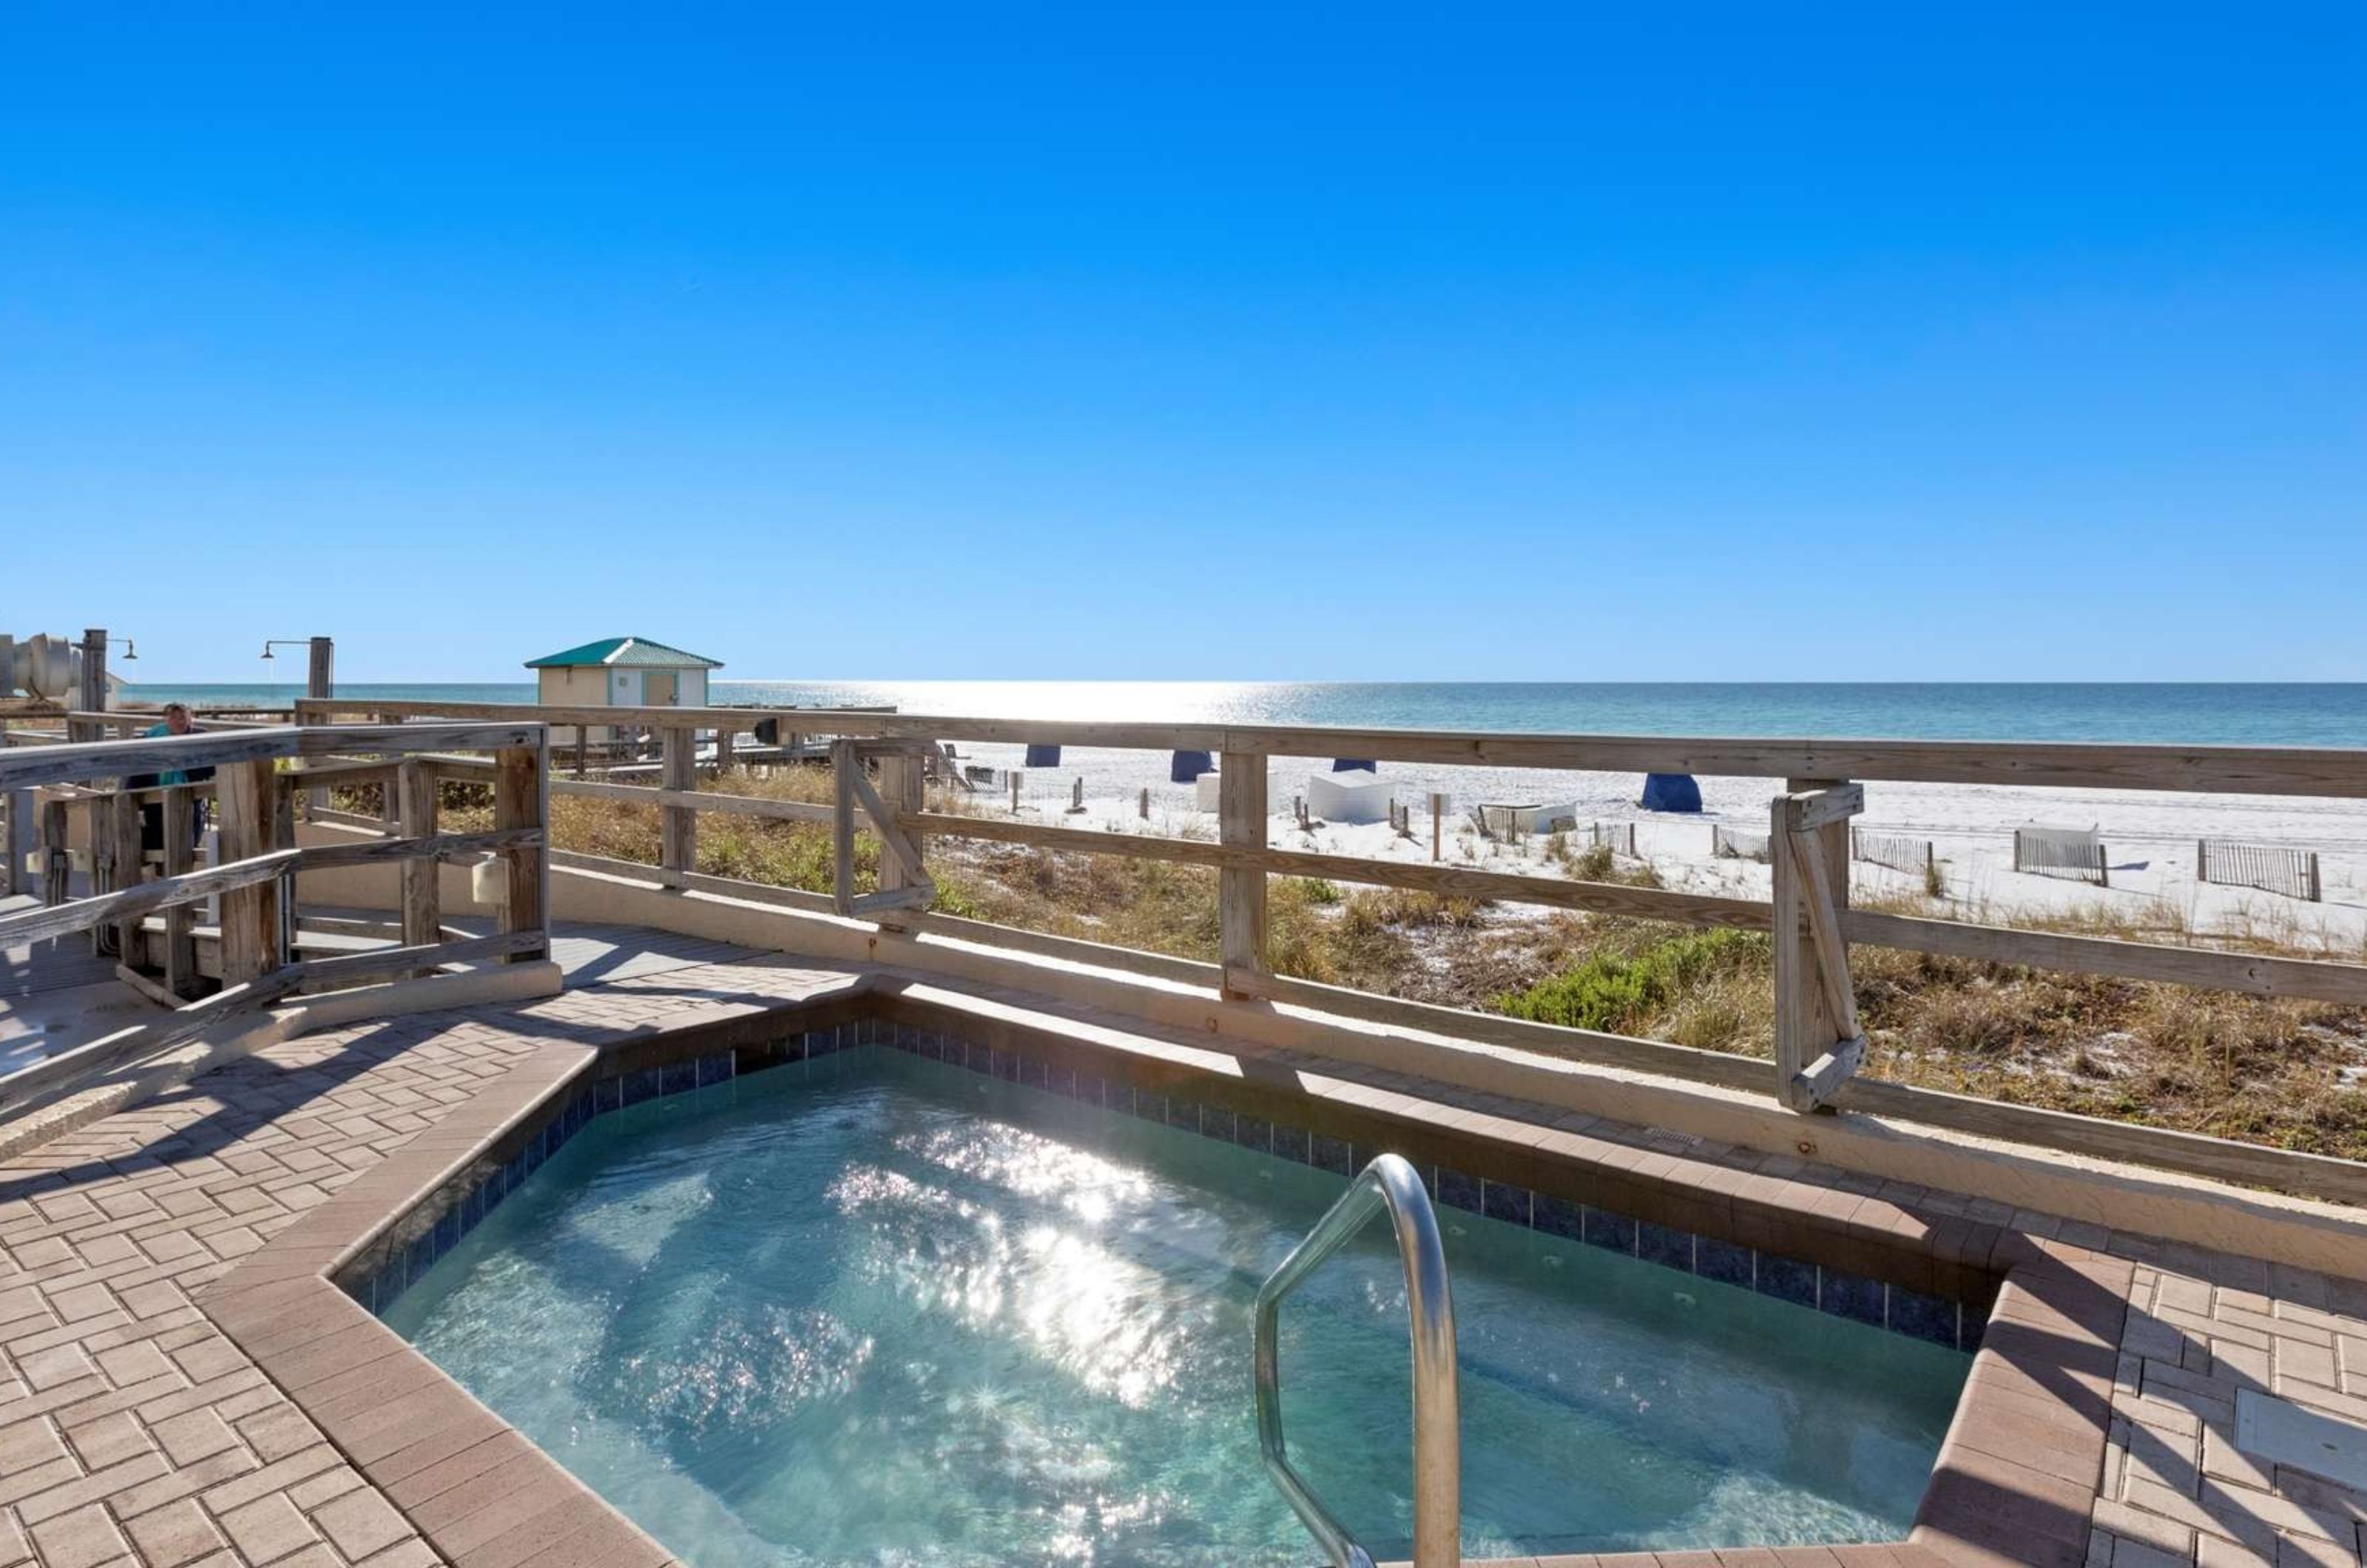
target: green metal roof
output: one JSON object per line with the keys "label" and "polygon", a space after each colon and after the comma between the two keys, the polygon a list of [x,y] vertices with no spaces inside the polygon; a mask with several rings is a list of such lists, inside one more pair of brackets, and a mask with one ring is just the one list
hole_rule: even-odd
{"label": "green metal roof", "polygon": [[720,662],[642,637],[625,637],[602,639],[527,662],[528,669],[589,667],[722,668]]}

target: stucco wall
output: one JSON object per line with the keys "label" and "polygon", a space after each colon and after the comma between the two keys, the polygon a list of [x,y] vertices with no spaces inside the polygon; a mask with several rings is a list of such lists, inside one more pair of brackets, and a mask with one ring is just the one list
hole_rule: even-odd
{"label": "stucco wall", "polygon": [[[607,671],[600,667],[546,669],[538,671],[538,700],[544,705],[583,706],[609,706]],[[570,727],[554,727],[550,739],[554,747],[573,745],[576,730]],[[591,727],[586,739],[596,743],[608,739],[610,733],[606,727]]]}

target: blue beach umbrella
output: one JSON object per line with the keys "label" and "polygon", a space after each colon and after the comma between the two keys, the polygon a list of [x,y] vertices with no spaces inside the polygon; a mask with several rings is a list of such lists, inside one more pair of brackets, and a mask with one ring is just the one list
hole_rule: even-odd
{"label": "blue beach umbrella", "polygon": [[1027,769],[1052,769],[1060,766],[1061,750],[1060,746],[1030,743],[1026,746],[1024,765]]}
{"label": "blue beach umbrella", "polygon": [[1202,774],[1217,771],[1212,753],[1205,750],[1177,750],[1172,753],[1171,763],[1171,782],[1181,784],[1195,782]]}

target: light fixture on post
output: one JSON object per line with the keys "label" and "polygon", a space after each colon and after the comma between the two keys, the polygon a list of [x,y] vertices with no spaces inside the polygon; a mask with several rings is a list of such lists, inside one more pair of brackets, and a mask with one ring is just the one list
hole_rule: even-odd
{"label": "light fixture on post", "polygon": [[324,699],[333,695],[333,639],[323,637],[307,638],[266,639],[259,656],[264,661],[276,660],[274,648],[280,646],[303,646],[309,649],[309,663],[305,694],[310,698]]}

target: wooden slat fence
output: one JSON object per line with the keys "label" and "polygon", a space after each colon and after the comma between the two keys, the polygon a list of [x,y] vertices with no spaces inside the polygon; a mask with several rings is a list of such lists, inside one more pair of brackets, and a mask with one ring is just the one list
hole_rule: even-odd
{"label": "wooden slat fence", "polygon": [[[1514,735],[1042,720],[898,715],[833,715],[844,782],[836,806],[777,811],[789,820],[829,820],[842,865],[851,863],[859,827],[878,834],[899,885],[862,894],[846,874],[829,897],[701,874],[682,859],[654,868],[562,852],[561,862],[802,910],[826,911],[1218,990],[1232,1002],[1305,1006],[1340,1016],[1735,1088],[1760,1085],[1793,1110],[1846,1110],[2351,1202],[2367,1202],[2367,1165],[1945,1093],[1862,1077],[1866,1043],[1856,1020],[1847,950],[1862,944],[2275,997],[2367,1005],[2367,965],[2049,933],[1850,908],[1851,820],[1863,810],[1866,779],[2367,799],[2367,750],[2308,749]],[[1264,886],[1278,874],[1767,932],[1775,940],[1776,1063],[1439,1008],[1275,976],[1267,964]],[[1715,825],[1773,867],[1773,897],[1760,899],[1277,848],[1268,841],[1270,760],[1341,756],[1390,762],[1763,777],[1777,781],[1766,835]],[[1222,963],[1210,965],[930,913],[923,847],[934,838],[984,840],[1063,852],[1133,856],[1210,868],[1217,872]],[[949,741],[1219,752],[1223,796],[1216,841],[1014,818],[1000,797],[957,797],[932,810],[912,792],[900,762]],[[776,808],[678,784],[654,804],[687,814]],[[2105,875],[2100,844],[2062,869]],[[551,716],[524,705],[466,716]]]}
{"label": "wooden slat fence", "polygon": [[1714,824],[1712,828],[1712,852],[1714,857],[1739,859],[1765,863],[1771,861],[1771,839],[1769,835],[1734,828],[1722,824]]}
{"label": "wooden slat fence", "polygon": [[2109,871],[2106,848],[2094,829],[2031,827],[2015,829],[2013,843],[2013,869],[2017,872],[2081,880],[2109,886]]}
{"label": "wooden slat fence", "polygon": [[2253,888],[2315,902],[2323,901],[2323,886],[2317,852],[2206,838],[2198,840],[2197,874],[2201,882]]}
{"label": "wooden slat fence", "polygon": [[1885,834],[1852,828],[1850,838],[1851,858],[1927,878],[1937,866],[1936,850],[1932,841],[1901,835]]}
{"label": "wooden slat fence", "polygon": [[1591,823],[1588,832],[1589,844],[1599,847],[1607,846],[1618,853],[1637,857],[1636,824],[1632,822],[1596,822]]}

